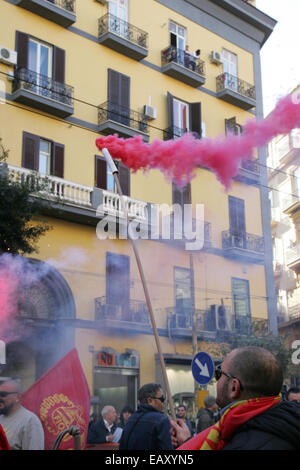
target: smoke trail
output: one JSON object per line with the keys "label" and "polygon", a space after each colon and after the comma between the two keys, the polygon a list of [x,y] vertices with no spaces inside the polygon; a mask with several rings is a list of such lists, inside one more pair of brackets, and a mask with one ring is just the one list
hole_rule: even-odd
{"label": "smoke trail", "polygon": [[167,179],[175,181],[177,185],[182,186],[191,180],[195,175],[197,166],[201,165],[212,169],[222,184],[228,189],[233,177],[237,174],[240,161],[249,159],[253,154],[254,149],[268,144],[275,136],[288,133],[294,128],[300,127],[300,100],[294,96],[289,95],[280,100],[274,110],[267,118],[259,120],[252,119],[246,122],[242,135],[236,136],[231,134],[226,137],[220,136],[214,139],[207,138],[199,140],[190,133],[185,134],[177,140],[162,141],[157,139],[150,144],[144,143],[141,136],[126,139],[118,138],[116,134],[98,138],[95,143],[99,149],[107,148],[113,158],[119,158],[126,166],[134,171],[143,170],[158,169],[164,173]]}

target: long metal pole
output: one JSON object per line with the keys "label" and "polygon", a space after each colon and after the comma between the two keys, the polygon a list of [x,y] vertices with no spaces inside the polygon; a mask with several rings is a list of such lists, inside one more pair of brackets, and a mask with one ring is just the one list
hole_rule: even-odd
{"label": "long metal pole", "polygon": [[[142,283],[151,323],[156,344],[163,378],[164,384],[169,405],[170,409],[170,413],[173,420],[176,421],[176,417],[168,379],[165,364],[163,357],[161,346],[157,329],[151,301],[146,280],[145,277],[143,268],[137,247],[135,241],[130,234],[130,230],[128,230],[128,235],[132,245]],[[106,148],[102,148],[102,152],[106,159],[114,176],[117,188],[120,198],[122,209],[124,216],[126,222],[127,219],[128,211],[126,207],[122,190],[118,176],[118,171],[115,165],[109,152]]]}

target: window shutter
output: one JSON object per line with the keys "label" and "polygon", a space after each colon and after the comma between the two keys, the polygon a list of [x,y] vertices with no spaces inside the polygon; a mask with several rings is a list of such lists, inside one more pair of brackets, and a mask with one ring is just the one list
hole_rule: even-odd
{"label": "window shutter", "polygon": [[18,31],[16,31],[16,41],[17,61],[17,65],[18,69],[23,68],[27,69],[28,68],[28,64],[29,42],[29,35],[25,33]]}
{"label": "window shutter", "polygon": [[95,187],[102,189],[107,189],[107,170],[106,161],[102,158],[96,155],[95,158]]}
{"label": "window shutter", "polygon": [[187,185],[182,188],[182,194],[183,204],[191,204],[191,185],[189,182]]}
{"label": "window shutter", "polygon": [[190,131],[194,132],[201,138],[202,134],[202,130],[201,121],[202,121],[201,114],[201,105],[200,101],[195,103],[190,103],[189,107],[190,113]]}
{"label": "window shutter", "polygon": [[52,78],[56,81],[60,83],[65,83],[65,52],[64,50],[54,46],[53,49],[53,72]]}
{"label": "window shutter", "polygon": [[168,92],[167,94],[168,112],[168,125],[170,132],[173,138],[173,126],[174,122],[173,111],[173,100],[174,98],[172,94]]}
{"label": "window shutter", "polygon": [[23,132],[22,158],[22,166],[28,169],[38,171],[39,150],[40,142],[40,138],[37,136],[29,133]]}
{"label": "window shutter", "polygon": [[172,183],[172,203],[174,204],[178,204],[182,206],[183,203],[182,192],[177,186],[175,183]]}
{"label": "window shutter", "polygon": [[230,232],[233,234],[238,235],[242,235],[246,232],[245,223],[245,215],[244,200],[230,196],[229,197],[229,212]]}
{"label": "window shutter", "polygon": [[129,126],[130,106],[130,77],[129,77],[111,69],[108,69],[108,106],[110,113],[109,118],[115,121],[120,122],[125,125]]}
{"label": "window shutter", "polygon": [[56,143],[53,143],[52,152],[51,167],[50,171],[51,175],[62,178],[64,177],[64,145]]}
{"label": "window shutter", "polygon": [[119,175],[119,179],[122,191],[124,195],[129,196],[130,196],[130,171],[125,165],[120,162],[119,161],[117,165],[118,167]]}

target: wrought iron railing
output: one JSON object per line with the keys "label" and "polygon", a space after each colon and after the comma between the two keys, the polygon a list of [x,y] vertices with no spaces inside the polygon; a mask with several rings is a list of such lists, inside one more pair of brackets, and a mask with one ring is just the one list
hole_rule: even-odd
{"label": "wrought iron railing", "polygon": [[95,316],[96,320],[100,320],[123,321],[136,323],[148,325],[150,324],[150,319],[148,310],[146,302],[131,299],[127,302],[123,301],[118,304],[108,303],[107,297],[103,296],[101,297],[95,298]]}
{"label": "wrought iron railing", "polygon": [[259,163],[257,159],[251,159],[247,160],[242,160],[241,165],[242,168],[252,172],[258,175],[260,174],[260,168]]}
{"label": "wrought iron railing", "polygon": [[183,136],[184,134],[188,132],[192,132],[193,136],[198,139],[202,138],[201,137],[199,133],[192,131],[190,131],[187,129],[180,128],[176,126],[171,126],[163,130],[163,140],[169,140],[176,139]]}
{"label": "wrought iron railing", "polygon": [[22,90],[30,91],[36,95],[54,100],[55,101],[69,106],[73,106],[73,87],[60,82],[56,81],[50,77],[43,75],[37,73],[28,69],[20,68],[16,70],[13,83],[13,92],[21,89]]}
{"label": "wrought iron railing", "polygon": [[57,6],[73,13],[75,13],[75,0],[46,0],[50,3],[57,5]]}
{"label": "wrought iron railing", "polygon": [[146,49],[148,49],[148,33],[109,13],[100,18],[98,22],[98,40],[105,34],[109,32],[116,34],[121,37],[133,43]]}
{"label": "wrought iron railing", "polygon": [[246,97],[251,99],[256,100],[256,95],[255,86],[250,84],[243,80],[235,76],[228,73],[229,72],[224,72],[216,78],[216,83],[217,93],[222,91],[226,89],[229,89],[238,93]]}
{"label": "wrought iron railing", "polygon": [[162,50],[161,54],[162,66],[164,66],[172,62],[174,62],[186,68],[203,76],[205,75],[205,62],[198,57],[194,56],[188,52],[170,45],[166,48]]}
{"label": "wrought iron railing", "polygon": [[264,253],[264,238],[260,236],[243,232],[245,233],[235,233],[230,230],[222,231],[222,245],[223,249],[236,248],[241,248],[245,250],[254,252],[259,253]]}
{"label": "wrought iron railing", "polygon": [[98,106],[98,124],[100,125],[109,120],[119,123],[136,130],[141,132],[148,133],[148,126],[147,121],[144,121],[143,114],[118,104],[117,104],[108,101]]}

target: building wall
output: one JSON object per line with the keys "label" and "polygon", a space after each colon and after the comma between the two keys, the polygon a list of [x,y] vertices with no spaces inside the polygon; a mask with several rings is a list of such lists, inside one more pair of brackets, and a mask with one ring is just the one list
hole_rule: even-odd
{"label": "building wall", "polygon": [[[274,25],[258,11],[259,18],[255,24],[207,0],[200,6],[194,2],[144,1],[129,0],[129,23],[149,32],[149,55],[139,62],[97,43],[97,20],[106,13],[107,8],[94,1],[76,0],[76,22],[67,29],[15,5],[13,0],[6,0],[1,3],[1,43],[11,49],[15,49],[15,32],[22,31],[66,50],[66,83],[74,87],[74,114],[62,119],[13,102],[11,86],[5,75],[12,68],[0,63],[1,76],[5,83],[6,103],[0,107],[1,133],[2,140],[10,151],[8,164],[22,166],[22,135],[25,131],[65,145],[64,179],[93,187],[95,183],[94,159],[99,153],[94,143],[97,137],[97,107],[107,100],[107,72],[109,68],[130,76],[131,84],[130,108],[140,112],[151,96],[151,104],[157,108],[157,119],[150,123],[150,141],[164,136],[162,130],[168,127],[167,92],[189,103],[201,101],[206,137],[214,138],[225,133],[225,119],[236,117],[239,124],[262,114],[259,49]],[[55,266],[68,283],[73,293],[76,309],[75,334],[74,344],[77,348],[92,392],[93,388],[93,352],[109,347],[120,353],[128,348],[140,352],[140,383],[156,380],[155,339],[151,333],[101,329],[95,322],[94,299],[106,295],[106,252],[127,254],[130,258],[130,299],[144,301],[144,294],[130,243],[122,240],[97,240],[95,226],[68,220],[60,213],[59,217],[43,215],[53,227],[39,242],[39,252],[34,256]],[[264,237],[266,249],[270,244],[266,209],[268,202],[266,195],[259,186],[235,180],[227,193],[211,171],[199,167],[191,184],[192,204],[204,204],[205,221],[211,223],[211,247],[193,255],[195,286],[195,308],[203,310],[222,302],[233,310],[232,278],[249,280],[251,312],[252,317],[273,320],[271,259],[269,255],[251,263],[248,258],[227,256],[222,247],[222,232],[229,229],[228,195],[245,200],[246,232]],[[188,252],[170,244],[143,239],[138,245],[150,291],[164,354],[191,357],[193,352],[191,338],[169,337],[166,307],[174,307],[174,266],[190,268],[191,259]],[[187,28],[190,51],[201,48],[201,59],[205,61],[206,82],[203,87],[194,88],[161,72],[161,52],[169,43],[169,20]],[[212,50],[221,51],[223,47],[238,55],[238,77],[256,86],[257,96],[256,110],[247,111],[216,98],[216,76],[222,73],[222,67],[211,64],[208,57]],[[156,204],[164,203],[172,204],[172,186],[159,171],[152,171],[145,175],[141,172],[131,175],[131,197]],[[209,348],[204,339],[200,337],[198,347]],[[264,150],[258,150],[259,161],[264,162]],[[238,8],[246,8],[241,1]]]}

